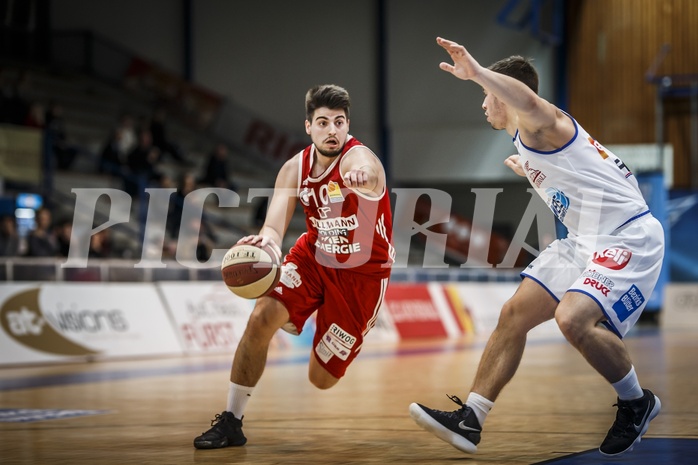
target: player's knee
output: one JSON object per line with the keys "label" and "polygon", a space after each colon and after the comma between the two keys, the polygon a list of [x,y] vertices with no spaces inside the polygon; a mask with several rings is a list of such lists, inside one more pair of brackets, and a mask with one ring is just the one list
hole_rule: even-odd
{"label": "player's knee", "polygon": [[530,324],[528,324],[528,318],[524,309],[520,308],[516,303],[510,300],[504,304],[501,310],[497,328],[519,332],[520,331],[527,332],[530,328]]}
{"label": "player's knee", "polygon": [[326,368],[321,365],[313,358],[311,358],[308,373],[308,378],[313,385],[319,389],[324,390],[331,388],[340,380],[332,375]]}
{"label": "player's knee", "polygon": [[516,312],[515,304],[514,306],[509,300],[503,306],[500,313],[499,322],[501,324],[510,324],[515,322]]}
{"label": "player's knee", "polygon": [[582,320],[576,317],[573,312],[565,311],[564,309],[560,309],[555,314],[555,320],[560,330],[567,340],[574,345],[580,340],[584,333],[583,329],[585,327]]}
{"label": "player's knee", "polygon": [[276,309],[269,305],[262,304],[255,307],[248,320],[246,331],[255,334],[274,334],[279,327],[284,323],[284,315],[280,315]]}
{"label": "player's knee", "polygon": [[336,385],[339,380],[338,378],[335,378],[329,375],[323,375],[317,376],[310,372],[309,377],[310,382],[317,388],[321,390],[326,390],[331,388]]}

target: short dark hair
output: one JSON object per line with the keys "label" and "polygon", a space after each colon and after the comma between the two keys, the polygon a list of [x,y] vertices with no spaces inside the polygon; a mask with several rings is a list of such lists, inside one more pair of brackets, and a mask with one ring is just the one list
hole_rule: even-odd
{"label": "short dark hair", "polygon": [[350,98],[348,92],[343,88],[333,84],[328,85],[321,85],[315,86],[308,90],[305,97],[306,117],[308,121],[312,121],[313,115],[316,109],[323,107],[331,109],[343,109],[346,117],[349,120],[350,106]]}
{"label": "short dark hair", "polygon": [[538,92],[538,73],[531,63],[533,59],[528,59],[518,55],[514,55],[498,61],[489,66],[488,69],[514,78],[522,82],[530,88],[537,94]]}

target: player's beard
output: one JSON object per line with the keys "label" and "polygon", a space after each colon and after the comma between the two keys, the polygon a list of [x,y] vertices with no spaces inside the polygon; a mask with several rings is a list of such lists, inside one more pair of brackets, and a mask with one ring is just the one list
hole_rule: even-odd
{"label": "player's beard", "polygon": [[319,147],[316,147],[318,152],[323,155],[323,156],[332,158],[338,156],[342,151],[343,147],[338,147],[337,149],[333,150],[326,150]]}

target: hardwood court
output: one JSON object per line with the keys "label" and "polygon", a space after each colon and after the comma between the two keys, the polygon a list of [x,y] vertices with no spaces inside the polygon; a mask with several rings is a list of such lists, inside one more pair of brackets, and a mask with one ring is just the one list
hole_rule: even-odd
{"label": "hardwood court", "polygon": [[[462,460],[470,464],[534,464],[598,447],[615,416],[615,394],[561,338],[530,341],[518,374],[502,394],[488,419],[478,455],[465,455],[417,427],[408,416],[408,405],[415,400],[436,408],[456,409],[445,394],[455,394],[465,398],[484,344],[484,340],[432,341],[366,348],[337,387],[319,392],[306,380],[307,354],[271,354],[267,370],[249,405],[243,426],[249,442],[245,447],[195,451],[191,440],[207,428],[211,419],[224,408],[230,356],[91,363],[0,370],[0,409],[50,409],[105,410],[105,414],[23,423],[0,422],[0,462],[4,464],[188,464],[192,463],[319,464],[453,464]],[[664,407],[644,438],[689,438],[698,443],[698,339],[693,331],[638,330],[627,339],[641,381],[660,396]],[[648,461],[642,449],[652,441],[644,441],[625,460],[612,463],[696,463],[669,450],[660,461]]]}

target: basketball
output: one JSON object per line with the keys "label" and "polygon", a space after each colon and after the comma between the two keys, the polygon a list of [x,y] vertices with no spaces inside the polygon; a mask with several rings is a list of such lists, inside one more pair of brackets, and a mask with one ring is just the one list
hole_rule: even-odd
{"label": "basketball", "polygon": [[237,244],[230,248],[222,260],[221,269],[223,280],[229,289],[238,296],[249,299],[255,299],[268,293],[278,284],[281,273],[281,259],[271,246],[267,245],[262,248],[248,244]]}

